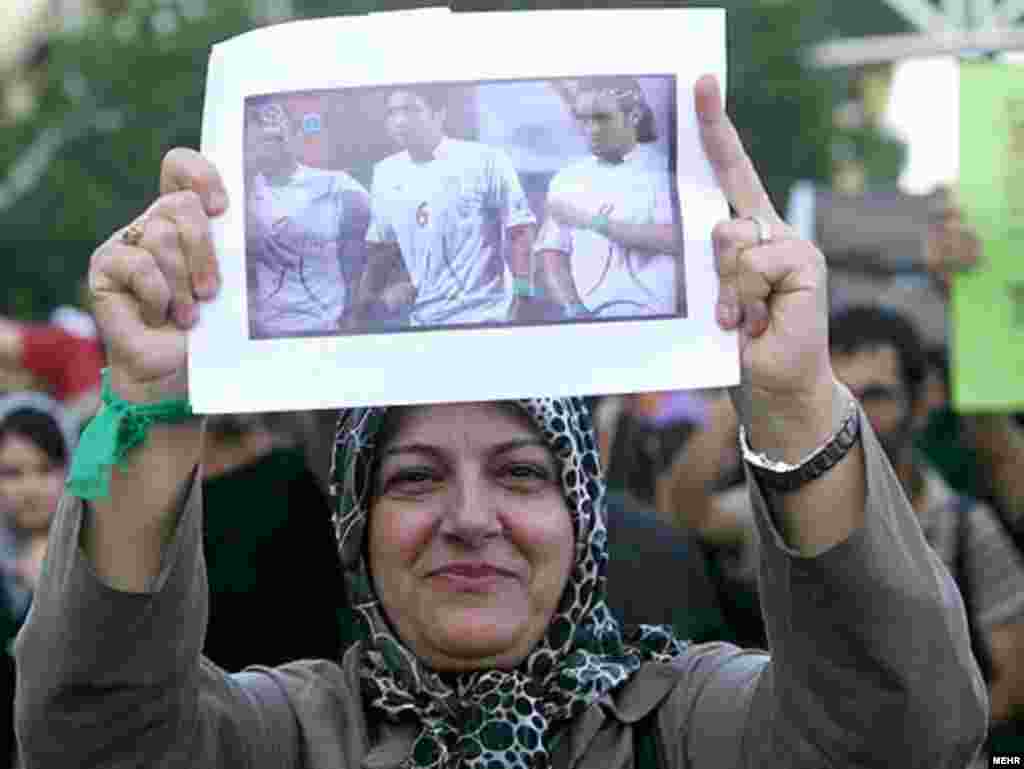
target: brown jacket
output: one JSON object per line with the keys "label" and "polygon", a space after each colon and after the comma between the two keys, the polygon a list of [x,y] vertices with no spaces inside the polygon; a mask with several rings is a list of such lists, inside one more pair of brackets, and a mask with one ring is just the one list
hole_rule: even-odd
{"label": "brown jacket", "polygon": [[[934,769],[965,766],[983,739],[988,708],[984,686],[970,651],[961,599],[949,575],[927,543],[865,418],[864,434],[869,492],[866,525],[847,540],[815,558],[800,558],[786,548],[774,527],[759,489],[751,488],[763,542],[762,594],[774,656],[717,643],[696,645],[672,665],[648,664],[620,691],[591,707],[568,728],[553,753],[557,769],[628,769],[634,766],[634,724],[657,708],[656,732],[664,769],[721,769],[725,767],[892,767]],[[51,534],[52,542],[31,614],[17,641],[18,682],[16,723],[25,769],[77,767],[250,767],[254,769],[328,769],[397,767],[408,754],[415,728],[382,724],[373,745],[359,694],[356,650],[350,650],[341,661],[304,661],[229,676],[200,656],[207,616],[206,581],[201,544],[201,496],[193,483],[161,572],[148,593],[132,594],[112,590],[95,576],[78,546],[84,508],[74,499],[63,500]],[[295,611],[301,611],[303,596],[295,596]]]}

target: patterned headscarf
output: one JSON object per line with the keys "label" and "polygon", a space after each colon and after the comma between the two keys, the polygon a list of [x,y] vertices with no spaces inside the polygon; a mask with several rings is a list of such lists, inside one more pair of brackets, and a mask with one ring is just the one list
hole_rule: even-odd
{"label": "patterned headscarf", "polygon": [[426,667],[398,637],[387,620],[373,586],[364,546],[372,491],[370,486],[379,449],[378,440],[387,408],[356,408],[341,413],[331,470],[335,530],[352,608],[358,617],[362,645],[361,676],[364,704],[390,720],[414,714],[422,726],[404,766],[420,769],[480,769],[498,767],[539,769],[550,766],[550,741],[555,729],[628,680],[646,660],[668,661],[686,648],[667,628],[643,625],[627,642],[605,602],[607,556],[603,482],[590,415],[580,399],[541,399],[517,401],[551,448],[559,466],[564,497],[573,523],[576,543],[574,565],[559,604],[541,641],[515,670],[481,670],[443,677]]}

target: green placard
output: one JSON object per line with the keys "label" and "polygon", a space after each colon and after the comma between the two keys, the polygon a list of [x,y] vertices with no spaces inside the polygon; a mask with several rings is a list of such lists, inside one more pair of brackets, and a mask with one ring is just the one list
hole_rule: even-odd
{"label": "green placard", "polygon": [[958,198],[971,225],[976,229],[983,241],[984,263],[979,269],[955,278],[952,295],[952,377],[954,404],[958,411],[973,412],[1018,410],[1024,407],[1024,65],[980,61],[961,64],[960,93],[960,177]]}

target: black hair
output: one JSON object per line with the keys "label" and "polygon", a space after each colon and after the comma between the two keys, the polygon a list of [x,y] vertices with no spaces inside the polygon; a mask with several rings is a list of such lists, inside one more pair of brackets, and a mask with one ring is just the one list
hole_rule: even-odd
{"label": "black hair", "polygon": [[389,94],[400,92],[410,93],[420,98],[427,107],[435,114],[440,110],[447,109],[449,97],[449,87],[444,85],[433,83],[426,83],[422,84],[412,84],[389,88]]}
{"label": "black hair", "polygon": [[920,335],[912,322],[906,316],[891,308],[869,305],[851,305],[832,312],[829,325],[829,342],[831,351],[843,354],[850,354],[887,345],[894,347],[899,360],[903,382],[913,403],[917,402],[922,393],[928,370],[928,362]]}
{"label": "black hair", "polygon": [[925,356],[929,368],[938,374],[944,386],[949,391],[951,382],[950,377],[950,364],[948,351],[945,345],[936,345],[926,349]]}
{"label": "black hair", "polygon": [[278,95],[271,94],[254,96],[247,98],[245,104],[245,122],[260,122],[260,115],[263,110],[272,106],[276,106],[280,108],[287,118],[290,128],[293,133],[299,130],[301,124],[299,120],[292,112],[284,100]]}
{"label": "black hair", "polygon": [[18,408],[7,414],[0,422],[0,442],[10,435],[16,435],[30,441],[45,453],[51,464],[65,467],[69,461],[69,447],[59,424],[53,416],[45,412],[32,408]]}
{"label": "black hair", "polygon": [[594,76],[580,81],[577,94],[585,92],[610,92],[616,99],[623,113],[639,112],[640,117],[636,127],[638,143],[650,143],[656,141],[658,136],[654,113],[638,80],[632,76]]}

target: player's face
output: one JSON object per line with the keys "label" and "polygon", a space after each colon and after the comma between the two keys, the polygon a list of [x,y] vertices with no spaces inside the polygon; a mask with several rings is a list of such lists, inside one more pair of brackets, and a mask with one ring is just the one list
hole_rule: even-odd
{"label": "player's face", "polygon": [[403,149],[414,147],[432,147],[440,140],[444,115],[444,110],[433,111],[427,103],[418,95],[407,91],[395,91],[389,98],[387,108],[387,130],[392,139]]}
{"label": "player's face", "polygon": [[615,97],[611,93],[596,91],[586,91],[579,94],[576,103],[575,116],[582,131],[589,144],[591,152],[599,157],[620,159],[636,145],[636,125],[633,114],[624,112],[619,106]]}
{"label": "player's face", "polygon": [[287,169],[294,161],[294,150],[293,146],[294,136],[289,116],[283,107],[277,104],[270,104],[251,114],[247,134],[247,151],[248,159],[257,170],[271,173]]}

